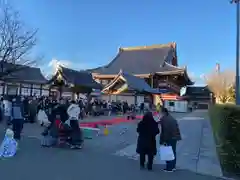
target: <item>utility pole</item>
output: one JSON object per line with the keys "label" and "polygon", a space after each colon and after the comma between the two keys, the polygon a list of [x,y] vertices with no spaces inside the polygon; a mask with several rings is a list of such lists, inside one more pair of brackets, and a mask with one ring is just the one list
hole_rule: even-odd
{"label": "utility pole", "polygon": [[239,60],[240,62],[239,57],[239,47],[240,39],[239,41],[240,21],[239,23],[240,19],[240,0],[232,0],[230,1],[233,5],[233,3],[236,4],[236,27],[237,25],[236,32],[237,30],[236,35],[236,80],[235,81],[236,85],[235,83],[236,88],[235,86],[236,101],[236,105],[240,105],[240,97],[239,92],[240,94],[240,90],[239,86],[240,84],[239,80],[240,80],[239,74],[240,76],[239,67],[239,63],[240,65]]}

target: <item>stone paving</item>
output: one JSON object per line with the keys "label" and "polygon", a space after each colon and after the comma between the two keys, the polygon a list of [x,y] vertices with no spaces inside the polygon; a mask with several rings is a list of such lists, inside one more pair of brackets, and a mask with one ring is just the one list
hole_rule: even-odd
{"label": "stone paving", "polygon": [[[177,150],[177,167],[181,169],[187,169],[194,172],[211,175],[218,177],[222,177],[222,173],[219,162],[215,147],[215,143],[213,137],[211,128],[210,123],[208,119],[205,118],[207,117],[202,110],[200,114],[197,110],[196,112],[191,113],[184,117],[179,117],[179,124],[183,140],[178,143]],[[116,152],[115,155],[124,156],[128,158],[137,160],[138,156],[136,153],[136,143],[134,143]],[[155,164],[166,164],[163,162],[157,157],[155,160]]]}
{"label": "stone paving", "polygon": [[[118,180],[134,178],[139,180],[143,179],[147,179],[151,180],[159,178],[167,180],[187,179],[189,178],[197,180],[210,180],[219,179],[212,176],[207,176],[201,175],[195,172],[203,173],[198,169],[203,169],[202,165],[207,166],[210,162],[209,158],[214,156],[208,148],[213,146],[211,142],[203,144],[203,139],[208,139],[209,135],[205,137],[200,135],[209,133],[208,127],[204,120],[183,120],[186,114],[173,114],[178,119],[183,119],[179,121],[183,136],[183,141],[179,143],[178,150],[178,165],[180,169],[173,173],[165,173],[161,170],[163,167],[157,158],[153,172],[141,171],[140,172],[138,162],[130,160],[129,158],[134,158],[137,137],[136,128],[137,122],[133,122],[121,124],[109,127],[109,135],[105,136],[101,135],[92,139],[85,141],[85,145],[83,150],[79,151],[51,148],[41,148],[39,140],[42,129],[37,125],[26,124],[23,132],[24,137],[20,145],[20,149],[16,157],[0,161],[0,172],[2,179],[15,180],[23,179],[28,180],[32,179],[36,180],[40,179],[63,180],[87,179],[91,180],[100,179],[111,180],[113,179]],[[125,152],[126,158],[118,156],[120,151]],[[210,161],[215,163],[215,158],[214,160]],[[2,135],[3,138],[3,130]]]}
{"label": "stone paving", "polygon": [[77,180],[81,179],[86,180],[98,180],[102,179],[107,180],[121,180],[125,179],[150,180],[162,179],[167,180],[187,179],[202,180],[217,180],[213,177],[200,175],[186,170],[179,170],[173,173],[164,173],[161,166],[155,166],[153,172],[149,172],[145,170],[140,170],[138,164],[134,161],[100,152],[98,153],[92,151],[87,148],[80,151],[50,148],[40,148],[37,140],[33,138],[25,138],[21,143],[20,149],[15,157],[10,159],[0,160],[0,165],[1,179],[12,180],[18,180],[22,179],[27,180],[44,180],[42,179],[51,180]]}

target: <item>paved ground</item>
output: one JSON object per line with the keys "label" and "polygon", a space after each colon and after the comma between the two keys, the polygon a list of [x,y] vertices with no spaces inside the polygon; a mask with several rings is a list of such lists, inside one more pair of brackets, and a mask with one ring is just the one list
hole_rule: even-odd
{"label": "paved ground", "polygon": [[35,139],[28,139],[26,138],[22,141],[20,149],[16,157],[0,161],[1,179],[16,180],[22,179],[27,180],[40,180],[44,179],[55,180],[77,180],[81,179],[88,180],[97,180],[101,179],[110,180],[136,179],[141,180],[154,180],[160,178],[166,180],[186,179],[203,180],[214,180],[218,178],[203,176],[187,171],[180,170],[173,173],[165,173],[161,171],[162,166],[155,166],[154,172],[140,171],[137,161],[132,161],[127,159],[114,156],[105,153],[93,151],[87,147],[81,151],[47,148],[47,149],[39,147],[39,142]]}
{"label": "paved ground", "polygon": [[[177,149],[177,164],[178,168],[182,169],[186,169],[194,172],[206,174],[215,176],[219,177],[222,176],[222,173],[219,162],[215,147],[215,143],[213,137],[211,127],[208,119],[207,118],[207,113],[203,111],[195,111],[195,112],[188,114],[184,117],[174,116],[179,120],[179,124],[183,140],[178,143]],[[136,143],[133,143],[115,153],[115,154],[119,156],[123,156],[129,158],[137,160],[138,156],[135,151],[136,147]],[[160,161],[160,159],[156,157],[155,164],[164,164],[165,162]]]}
{"label": "paved ground", "polygon": [[[211,180],[218,179],[211,176],[205,176],[197,174],[187,170],[179,170],[173,173],[165,173],[160,170],[164,167],[158,163],[154,166],[154,172],[140,171],[139,166],[137,161],[130,160],[129,158],[124,158],[116,155],[115,153],[135,144],[136,140],[136,123],[132,122],[110,127],[109,129],[110,133],[108,136],[100,136],[90,140],[86,140],[84,149],[80,151],[69,150],[65,149],[45,148],[40,148],[39,135],[41,129],[35,125],[26,125],[24,131],[24,137],[20,145],[20,150],[16,156],[10,159],[5,159],[0,161],[0,174],[2,179],[15,180],[23,179],[28,180],[48,179],[55,180],[69,180],[82,179],[95,180],[103,179],[108,180],[113,179],[117,180],[128,179],[146,179],[151,180],[159,178],[166,180],[188,179],[203,180]],[[192,160],[188,157],[200,157],[200,152],[199,147],[202,141],[198,137],[203,128],[197,128],[204,126],[198,121],[194,120],[195,123],[191,123],[190,120],[184,120],[185,114],[174,114],[178,119],[182,119],[180,125],[184,138],[190,143],[183,145],[179,144],[179,152],[187,154],[187,157],[183,156],[177,159],[180,164],[185,161],[186,166],[196,161],[196,159]],[[196,138],[198,138],[198,145],[196,145]],[[194,152],[198,150],[197,154]]]}

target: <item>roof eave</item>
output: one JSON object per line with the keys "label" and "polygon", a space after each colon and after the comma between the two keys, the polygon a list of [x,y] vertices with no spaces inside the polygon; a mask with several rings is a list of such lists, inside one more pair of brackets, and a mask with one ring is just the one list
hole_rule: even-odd
{"label": "roof eave", "polygon": [[183,74],[184,72],[184,70],[175,70],[171,71],[167,71],[159,72],[155,72],[155,74],[164,75],[170,75]]}
{"label": "roof eave", "polygon": [[[102,74],[92,73],[93,77],[96,78],[114,78],[119,75],[117,74]],[[133,75],[139,77],[144,78],[148,78],[153,74],[149,73],[147,74],[135,74]]]}
{"label": "roof eave", "polygon": [[196,83],[192,81],[189,76],[185,67],[184,71],[184,75],[186,79],[188,82],[187,86],[188,85],[194,85]]}
{"label": "roof eave", "polygon": [[111,87],[113,87],[116,82],[120,79],[122,75],[121,71],[117,74],[119,75],[116,75],[114,79],[108,84],[103,88],[102,92],[108,91]]}

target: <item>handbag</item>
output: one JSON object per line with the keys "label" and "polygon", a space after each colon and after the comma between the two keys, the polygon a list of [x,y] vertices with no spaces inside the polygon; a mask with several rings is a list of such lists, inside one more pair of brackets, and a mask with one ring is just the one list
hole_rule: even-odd
{"label": "handbag", "polygon": [[171,146],[160,145],[159,152],[160,159],[164,161],[171,161],[175,159],[175,157]]}

